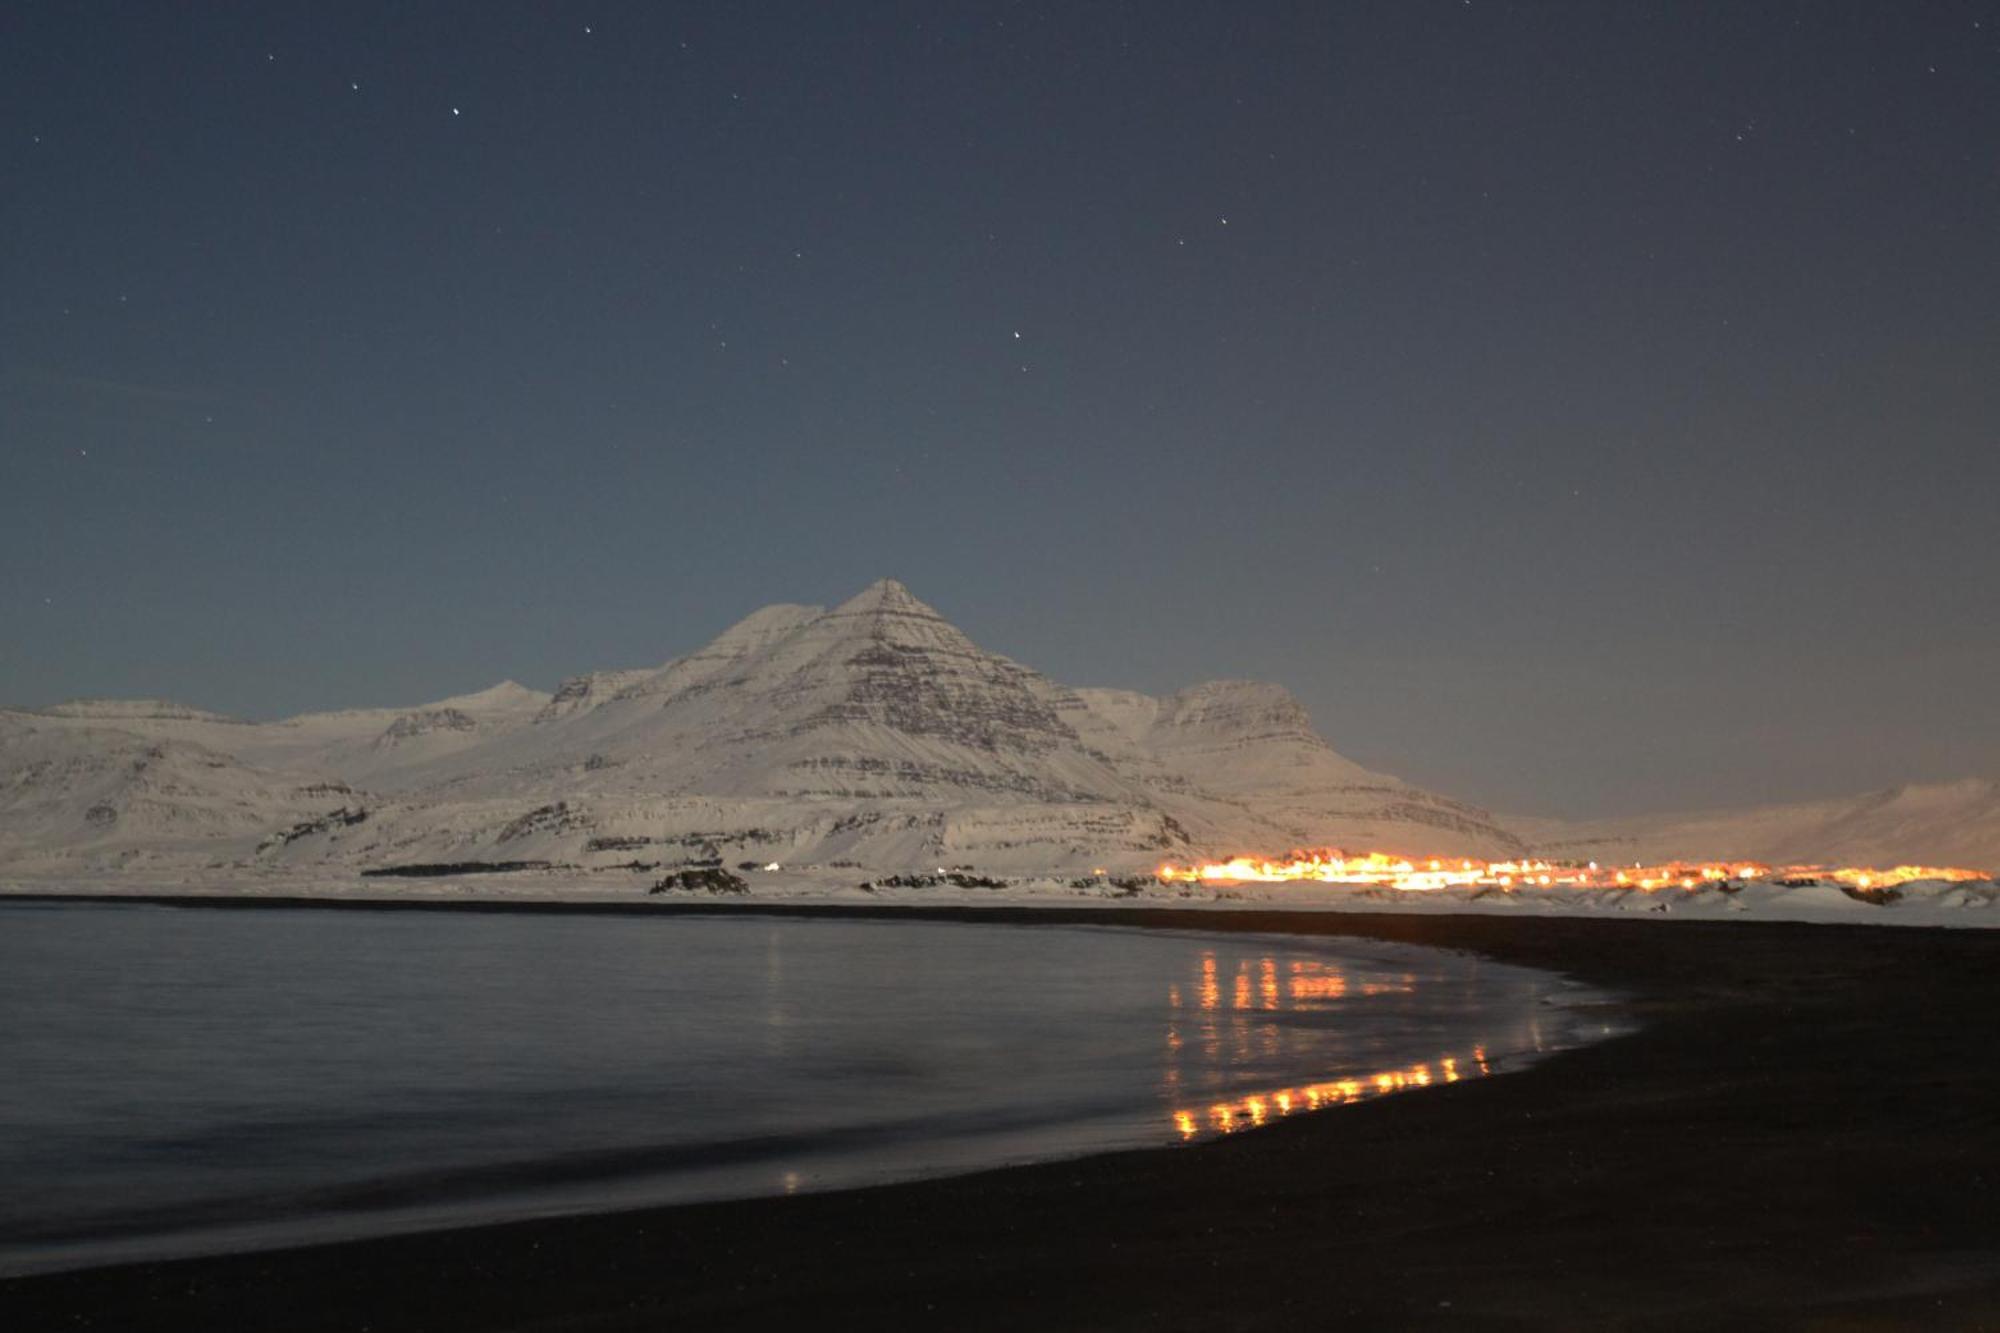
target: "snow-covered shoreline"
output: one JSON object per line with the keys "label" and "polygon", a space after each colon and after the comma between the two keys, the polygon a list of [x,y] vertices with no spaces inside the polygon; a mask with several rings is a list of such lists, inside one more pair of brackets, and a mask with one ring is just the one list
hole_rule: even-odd
{"label": "snow-covered shoreline", "polygon": [[1760,921],[1960,928],[2000,928],[2000,883],[1916,881],[1900,886],[1896,895],[1863,899],[1831,884],[1789,887],[1757,881],[1735,887],[1640,889],[1464,887],[1418,892],[1379,887],[1301,883],[1142,884],[1135,891],[1107,880],[1080,887],[1081,876],[1026,876],[1003,879],[998,888],[960,887],[944,882],[914,886],[883,885],[845,868],[757,873],[744,893],[649,892],[650,879],[633,875],[552,871],[446,877],[394,884],[351,876],[235,876],[197,873],[153,878],[0,878],[0,898],[114,900],[377,904],[389,907],[507,905],[577,908],[726,905],[781,907],[822,905],[971,909],[1038,908],[1075,910],[1082,916],[1103,908],[1155,908],[1194,912],[1247,909],[1288,911],[1675,920]]}

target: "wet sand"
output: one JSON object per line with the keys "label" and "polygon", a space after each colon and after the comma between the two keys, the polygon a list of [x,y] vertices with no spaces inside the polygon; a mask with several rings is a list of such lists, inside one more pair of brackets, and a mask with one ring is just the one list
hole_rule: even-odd
{"label": "wet sand", "polygon": [[[1504,1077],[1446,1085],[1291,1119],[1194,1147],[1140,1151],[876,1189],[491,1226],[303,1249],[57,1274],[0,1282],[0,1328],[621,1330],[689,1327],[1108,1328],[1529,1327],[2000,1328],[2000,1041],[1993,1034],[2000,983],[2000,932],[1819,925],[1141,910],[1083,913],[1100,924],[1365,936],[1471,950],[1621,991],[1641,1030]],[[888,910],[884,916],[1074,923],[1080,914],[1050,909]]]}

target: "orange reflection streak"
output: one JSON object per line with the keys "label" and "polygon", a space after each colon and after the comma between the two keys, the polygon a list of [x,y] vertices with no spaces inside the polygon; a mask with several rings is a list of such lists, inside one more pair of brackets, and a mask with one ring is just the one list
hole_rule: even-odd
{"label": "orange reflection streak", "polygon": [[1203,1112],[1188,1108],[1175,1109],[1169,1115],[1183,1140],[1199,1136],[1204,1119],[1211,1133],[1225,1134],[1269,1123],[1272,1119],[1442,1083],[1449,1083],[1491,1074],[1483,1047],[1478,1047],[1468,1059],[1476,1074],[1464,1063],[1469,1057],[1447,1055],[1432,1062],[1378,1071],[1366,1075],[1259,1092],[1235,1100],[1210,1104]]}
{"label": "orange reflection streak", "polygon": [[1280,1008],[1280,994],[1274,957],[1265,956],[1261,961],[1260,976],[1260,996],[1263,1010],[1276,1010]]}
{"label": "orange reflection streak", "polygon": [[1532,859],[1493,861],[1436,858],[1414,859],[1376,852],[1350,856],[1337,849],[1308,849],[1289,852],[1284,860],[1241,857],[1189,866],[1161,865],[1157,876],[1167,882],[1309,882],[1428,891],[1456,887],[1513,888],[1520,886],[1655,890],[1666,888],[1689,890],[1711,885],[1738,886],[1751,882],[1824,883],[1876,891],[1919,880],[1963,882],[1993,879],[1993,872],[1956,867],[1905,865],[1883,868],[1774,865],[1748,861],[1683,861],[1616,867]]}
{"label": "orange reflection streak", "polygon": [[1349,984],[1344,977],[1337,974],[1322,976],[1309,976],[1295,975],[1289,979],[1288,987],[1293,1001],[1336,999],[1345,995]]}
{"label": "orange reflection streak", "polygon": [[1202,1010],[1211,1011],[1219,1009],[1219,991],[1216,960],[1213,952],[1204,952],[1201,963],[1201,976],[1199,988],[1199,1005]]}
{"label": "orange reflection streak", "polygon": [[1243,1010],[1251,1008],[1251,983],[1247,972],[1239,971],[1235,981],[1233,1001],[1233,1008]]}

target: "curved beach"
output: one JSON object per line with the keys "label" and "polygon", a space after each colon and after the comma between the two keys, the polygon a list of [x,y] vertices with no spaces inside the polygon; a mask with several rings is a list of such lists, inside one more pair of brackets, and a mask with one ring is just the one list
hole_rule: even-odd
{"label": "curved beach", "polygon": [[[1141,911],[1092,914],[1108,924],[1361,936],[1467,949],[1621,991],[1640,1030],[1504,1077],[1452,1085],[1291,1119],[1191,1148],[1149,1150],[872,1189],[522,1223],[247,1255],[64,1273],[0,1283],[0,1315],[11,1327],[637,1329],[701,1320],[729,1327],[771,1327],[841,1317],[956,1327],[1273,1327],[1361,1318],[1395,1324],[1683,1326],[1692,1320],[1827,1327],[1977,1327],[2000,1318],[2000,1215],[1988,1203],[2000,1139],[1991,1111],[2000,1085],[1980,1012],[2000,951],[1991,933],[1822,926],[1202,912]],[[1066,913],[1003,909],[922,913],[937,918],[1068,922]]]}

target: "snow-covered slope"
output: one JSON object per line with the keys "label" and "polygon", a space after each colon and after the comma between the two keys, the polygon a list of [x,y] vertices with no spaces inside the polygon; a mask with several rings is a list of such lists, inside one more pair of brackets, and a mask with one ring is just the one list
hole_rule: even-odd
{"label": "snow-covered slope", "polygon": [[[894,580],[882,580],[835,609],[780,604],[754,613],[700,650],[655,669],[588,673],[547,696],[511,683],[412,709],[346,710],[252,726],[158,702],[94,704],[78,716],[35,716],[46,747],[67,729],[80,752],[97,753],[105,742],[84,729],[120,728],[137,744],[168,742],[215,752],[289,790],[298,771],[341,786],[367,814],[366,829],[337,820],[263,847],[258,865],[356,867],[463,861],[674,864],[698,856],[851,862],[879,870],[970,863],[993,869],[1141,868],[1176,857],[1329,842],[1428,851],[1508,852],[1517,843],[1482,813],[1363,769],[1334,753],[1283,689],[1235,681],[1201,686],[1163,700],[1114,691],[1069,689],[978,645]],[[272,809],[270,835],[348,808],[337,801],[327,810]]]}
{"label": "snow-covered slope", "polygon": [[387,786],[410,785],[405,775],[532,725],[552,701],[551,696],[508,680],[480,691],[406,709],[367,709],[303,715],[272,724],[262,741],[267,759],[324,770],[352,782]]}
{"label": "snow-covered slope", "polygon": [[656,673],[645,669],[596,671],[568,678],[561,682],[547,704],[537,713],[534,720],[538,723],[555,721],[596,707],[646,680]]}
{"label": "snow-covered slope", "polygon": [[1954,865],[1982,869],[2000,868],[2000,782],[1973,779],[1949,783],[1901,786],[1850,798],[1751,809],[1567,824],[1549,821],[1524,830],[1543,854],[1603,861],[1740,858],[1781,865],[1800,862],[1874,866],[1903,864]]}
{"label": "snow-covered slope", "polygon": [[1262,845],[1287,834],[1248,810],[1185,791],[1157,791],[1150,772],[1129,772],[1083,740],[1065,718],[1071,693],[1009,659],[986,652],[894,581],[882,581],[833,610],[782,605],[757,612],[699,651],[583,706],[396,776],[408,814],[385,816],[384,829],[410,828],[414,836],[387,849],[398,857],[452,859],[500,856],[591,864],[609,859],[674,860],[694,851],[729,857],[843,859],[885,869],[971,860],[987,866],[1142,864],[1185,848],[1195,829],[1222,839],[1232,830]]}
{"label": "snow-covered slope", "polygon": [[415,708],[344,710],[255,725],[161,701],[76,701],[41,713],[0,715],[0,874],[128,865],[246,866],[263,873],[329,873],[467,862],[541,862],[584,869],[672,867],[707,857],[891,871],[965,864],[1001,874],[1149,869],[1164,861],[1281,853],[1298,845],[1489,858],[1524,851],[1612,860],[1667,856],[2000,864],[2000,798],[1991,782],[1904,790],[1861,800],[1723,816],[1594,825],[1516,824],[1357,765],[1332,749],[1283,687],[1244,681],[1207,682],[1160,699],[1127,691],[1070,688],[978,645],[894,580],[882,580],[834,609],[783,604],[757,611],[699,650],[655,668],[586,673],[548,695],[510,682]]}
{"label": "snow-covered slope", "polygon": [[1342,830],[1336,845],[1415,854],[1482,854],[1521,850],[1522,844],[1487,812],[1413,787],[1397,778],[1371,772],[1337,754],[1314,730],[1303,706],[1281,685],[1226,680],[1192,687],[1162,701],[1141,743],[1167,767],[1206,790],[1243,803],[1290,830],[1299,844],[1327,845],[1326,829]]}
{"label": "snow-covered slope", "polygon": [[531,724],[552,699],[549,695],[506,680],[481,691],[410,707],[366,708],[307,714],[258,725],[164,700],[86,700],[69,702],[32,714],[43,727],[110,727],[139,736],[199,744],[257,765],[315,771],[353,781],[372,780],[490,740]]}
{"label": "snow-covered slope", "polygon": [[282,837],[337,810],[359,809],[358,795],[337,780],[252,766],[193,741],[152,738],[106,725],[75,725],[73,713],[54,723],[37,715],[0,712],[0,865],[12,871],[99,872],[250,860],[267,840]]}

